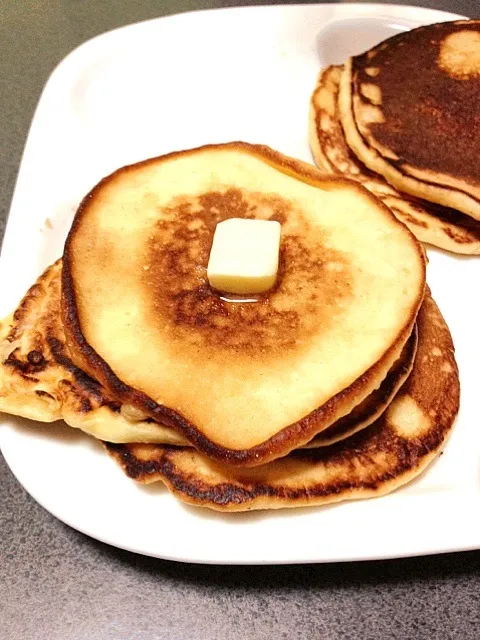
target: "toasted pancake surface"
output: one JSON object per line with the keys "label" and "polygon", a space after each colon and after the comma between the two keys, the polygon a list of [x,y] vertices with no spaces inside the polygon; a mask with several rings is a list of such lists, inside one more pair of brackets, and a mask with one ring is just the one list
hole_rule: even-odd
{"label": "toasted pancake surface", "polygon": [[148,445],[105,445],[108,451],[130,477],[144,483],[162,480],[175,495],[188,503],[224,511],[237,511],[327,504],[344,500],[375,497],[392,491],[420,474],[439,452],[451,430],[459,407],[459,380],[450,333],[435,303],[427,296],[418,317],[419,344],[412,373],[385,413],[370,427],[335,445],[315,450],[293,452],[286,457],[252,469],[240,469],[219,465],[193,449]]}
{"label": "toasted pancake surface", "polygon": [[403,223],[407,225],[420,241],[456,253],[470,255],[480,255],[480,223],[472,218],[453,209],[419,199],[399,191],[387,183],[383,177],[367,168],[354,154],[347,145],[338,110],[338,95],[340,78],[343,68],[339,66],[331,66],[321,71],[311,100],[309,137],[310,145],[317,165],[328,173],[341,175],[358,181],[383,201]]}
{"label": "toasted pancake surface", "polygon": [[[70,425],[109,442],[143,442],[165,444],[188,445],[188,441],[170,427],[145,418],[135,408],[121,404],[110,396],[99,384],[73,365],[66,347],[60,312],[60,284],[61,260],[46,270],[24,297],[16,311],[0,323],[0,411],[44,422],[49,422],[63,419]],[[410,369],[416,346],[416,331],[404,347],[400,358],[394,365],[381,385],[347,416],[332,425],[306,446],[324,446],[341,439],[364,427],[368,421],[373,421],[375,413],[381,412]]]}
{"label": "toasted pancake surface", "polygon": [[[104,180],[88,195],[78,211],[65,248],[62,298],[67,339],[74,360],[121,400],[136,405],[157,420],[173,426],[201,450],[221,460],[250,465],[277,457],[304,443],[351,410],[379,384],[398,357],[411,331],[425,288],[424,254],[414,238],[370,192],[349,181],[325,178],[315,170],[264,147],[233,143],[173,154],[121,169]],[[251,217],[280,220],[282,227],[281,266],[276,288],[253,303],[226,301],[209,287],[205,274],[215,224],[228,217]]]}
{"label": "toasted pancake surface", "polygon": [[455,209],[480,220],[480,185],[477,163],[479,149],[478,136],[478,103],[480,95],[480,21],[472,20],[438,24],[419,28],[390,38],[373,49],[348,61],[343,72],[340,87],[341,118],[348,143],[358,157],[371,169],[383,175],[390,183],[403,191]]}

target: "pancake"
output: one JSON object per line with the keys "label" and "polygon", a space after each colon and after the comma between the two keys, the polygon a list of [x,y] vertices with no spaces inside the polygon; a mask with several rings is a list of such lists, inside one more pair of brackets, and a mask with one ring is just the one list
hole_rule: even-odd
{"label": "pancake", "polygon": [[387,183],[384,178],[367,168],[354,154],[347,145],[338,112],[338,94],[340,78],[343,66],[330,66],[320,73],[311,101],[310,114],[309,141],[317,165],[323,170],[332,174],[343,175],[359,182],[382,200],[403,223],[407,225],[420,241],[455,253],[469,255],[480,255],[480,222],[449,208],[422,200],[402,193]]}
{"label": "pancake", "polygon": [[[131,404],[159,422],[171,426],[197,448],[217,460],[245,466],[262,464],[301,446],[349,412],[379,385],[398,357],[413,328],[425,287],[425,255],[414,237],[381,202],[355,182],[322,176],[317,170],[264,147],[233,143],[175,153],[120,169],[97,185],[81,204],[65,246],[62,291],[63,321],[72,360],[122,402]],[[207,285],[206,268],[215,225],[230,217],[274,219],[283,224],[278,285],[254,303],[226,301]]]}
{"label": "pancake", "polygon": [[173,430],[150,421],[135,421],[128,418],[129,410],[121,405],[97,383],[72,363],[66,348],[60,312],[60,294],[61,260],[46,270],[29,290],[13,314],[0,323],[0,411],[40,422],[51,422],[63,419],[69,425],[96,437],[116,442],[135,441],[139,442],[186,443]]}
{"label": "pancake", "polygon": [[240,469],[218,464],[192,449],[149,445],[105,445],[108,452],[120,465],[129,477],[146,484],[162,480],[175,496],[188,503],[223,511],[239,511],[320,505],[347,500],[376,497],[391,492],[419,475],[442,449],[451,430],[459,407],[459,380],[450,333],[435,303],[427,296],[418,317],[418,349],[412,373],[385,413],[370,427],[337,444],[320,449],[293,452],[286,457],[252,469]]}
{"label": "pancake", "polygon": [[301,448],[317,448],[331,445],[347,438],[370,425],[385,411],[408,377],[413,367],[417,346],[417,331],[416,327],[403,349],[401,355],[379,387],[374,391],[348,414],[326,429]]}
{"label": "pancake", "polygon": [[457,210],[476,219],[480,220],[480,180],[477,161],[480,152],[478,110],[480,95],[480,21],[470,20],[432,25],[396,35],[366,53],[348,60],[341,76],[339,102],[341,119],[348,145],[367,167],[385,177],[389,183],[402,191]]}
{"label": "pancake", "polygon": [[[166,444],[188,445],[188,441],[170,427],[145,419],[138,411],[115,400],[96,382],[74,366],[69,357],[60,316],[60,294],[61,260],[46,270],[22,300],[17,311],[0,323],[0,411],[42,422],[51,422],[63,419],[70,425],[98,438],[112,442],[144,442]],[[334,424],[305,446],[322,446],[346,437],[365,426],[381,413],[403,381],[412,364],[416,346],[416,330],[403,348],[401,356],[388,373],[382,384],[349,415]]]}

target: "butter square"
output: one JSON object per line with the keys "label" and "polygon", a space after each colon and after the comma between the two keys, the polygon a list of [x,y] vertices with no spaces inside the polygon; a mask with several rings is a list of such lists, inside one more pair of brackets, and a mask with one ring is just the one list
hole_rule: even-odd
{"label": "butter square", "polygon": [[210,285],[219,291],[236,294],[252,294],[264,292],[273,287],[275,283],[278,271],[281,225],[276,221],[252,219],[232,218],[218,223],[215,230],[207,271],[207,275]]}

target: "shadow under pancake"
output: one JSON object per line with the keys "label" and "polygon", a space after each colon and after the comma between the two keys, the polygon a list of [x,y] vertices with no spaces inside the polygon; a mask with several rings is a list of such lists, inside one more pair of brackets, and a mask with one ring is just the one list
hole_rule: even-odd
{"label": "shadow under pancake", "polygon": [[[182,502],[179,505],[182,510],[196,518],[211,522],[221,522],[238,525],[248,525],[252,523],[269,520],[273,517],[282,519],[297,518],[303,516],[311,515],[312,511],[310,507],[301,507],[294,509],[278,509],[274,511],[260,510],[256,510],[240,512],[226,512],[216,511],[209,509],[198,509],[198,507]],[[162,481],[144,485],[138,484],[138,490],[150,496],[155,497],[169,492],[167,488]],[[332,504],[322,506],[322,512],[341,508],[340,504]]]}
{"label": "shadow under pancake", "polygon": [[33,436],[37,439],[51,440],[53,442],[59,442],[70,445],[76,445],[80,443],[96,449],[101,442],[90,437],[79,429],[73,428],[69,426],[61,420],[49,423],[33,421],[10,415],[0,413],[0,429],[11,426],[20,434],[26,436]]}

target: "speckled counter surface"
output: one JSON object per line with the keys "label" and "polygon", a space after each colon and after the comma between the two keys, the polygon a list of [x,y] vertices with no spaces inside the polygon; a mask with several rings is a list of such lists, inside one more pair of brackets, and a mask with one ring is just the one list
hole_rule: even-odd
{"label": "speckled counter surface", "polygon": [[[0,640],[134,640],[179,639],[218,640],[319,638],[326,639],[478,639],[480,635],[480,552],[381,562],[273,567],[222,567],[185,565],[142,557],[103,545],[63,525],[25,493],[0,457]],[[72,49],[93,36],[114,27],[183,10],[257,3],[159,0],[1,0],[0,5],[0,238],[2,234],[28,129],[41,89],[56,64]],[[411,3],[480,17],[479,0],[449,1],[429,1]]]}

